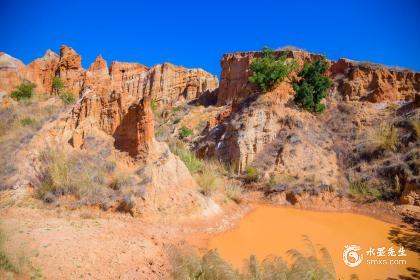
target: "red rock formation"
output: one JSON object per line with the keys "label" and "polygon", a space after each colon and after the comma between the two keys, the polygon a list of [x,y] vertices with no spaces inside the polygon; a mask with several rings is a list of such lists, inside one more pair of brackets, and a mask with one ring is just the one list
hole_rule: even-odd
{"label": "red rock formation", "polygon": [[385,66],[368,63],[356,62],[345,59],[340,59],[329,67],[332,77],[338,79],[338,89],[343,96],[348,96],[350,100],[367,100],[372,102],[404,100],[414,100],[415,93],[420,91],[420,73],[410,72],[412,71],[383,67]]}
{"label": "red rock formation", "polygon": [[[420,91],[420,73],[410,72],[412,71],[394,69],[379,65],[368,63],[359,63],[344,59],[341,59],[336,62],[330,61],[329,75],[335,81],[340,94],[344,96],[348,96],[352,100],[365,100],[376,102],[387,100],[414,100],[415,93]],[[249,68],[252,58],[260,56],[262,52],[240,52],[238,53],[228,54],[224,55],[221,62],[222,70],[218,101],[219,106],[229,104],[235,99],[242,99],[247,97],[256,90],[254,86],[247,81],[251,73]],[[299,51],[290,51],[288,56],[297,59],[300,64],[304,61],[308,61],[321,56]],[[275,55],[282,55],[285,51],[278,51]]]}
{"label": "red rock formation", "polygon": [[141,64],[137,63],[112,62],[110,68],[110,75],[112,78],[112,89],[125,95],[134,95],[139,96],[142,94],[139,94],[142,90],[139,84],[141,78],[143,73],[147,72],[149,68]]}
{"label": "red rock formation", "polygon": [[71,92],[74,96],[79,97],[83,86],[83,82],[85,74],[85,72],[81,64],[81,56],[75,52],[72,48],[63,45],[60,49],[60,59],[58,68],[57,72],[60,79],[64,82],[65,88],[67,91]]}
{"label": "red rock formation", "polygon": [[197,98],[206,91],[214,91],[218,86],[218,81],[216,77],[200,69],[187,69],[183,67],[173,65],[169,63],[163,63],[165,64],[153,66],[148,73],[143,85],[144,95],[149,95],[160,103],[167,105],[173,105],[188,102]]}
{"label": "red rock formation", "polygon": [[129,104],[146,96],[150,96],[162,105],[173,105],[188,102],[205,93],[214,91],[218,86],[218,78],[200,69],[189,69],[167,63],[149,68],[143,65],[135,63],[112,62],[108,71],[106,61],[99,55],[86,72],[81,65],[81,56],[71,48],[63,45],[60,49],[60,56],[48,50],[44,57],[36,60],[27,66],[18,60],[6,54],[0,53],[0,90],[9,93],[24,80],[29,80],[37,85],[37,92],[52,94],[52,80],[54,76],[59,76],[64,83],[66,91],[70,92],[78,98],[84,92],[88,89],[103,94],[119,93],[123,104]]}
{"label": "red rock formation", "polygon": [[[236,53],[228,54],[223,55],[221,62],[222,71],[217,104],[220,105],[230,104],[235,99],[243,99],[251,95],[256,89],[254,85],[248,81],[249,76],[252,74],[250,70],[250,65],[253,58],[262,56],[262,52],[240,52]],[[309,61],[315,58],[322,57],[319,55],[296,51],[285,52],[283,51],[279,51],[274,54],[280,56],[287,53],[289,58],[295,58],[301,65],[305,61]]]}
{"label": "red rock formation", "polygon": [[84,81],[83,85],[84,89],[90,89],[94,90],[99,93],[104,94],[109,93],[111,86],[111,80],[108,69],[106,61],[100,56],[98,56],[86,72],[85,74]]}
{"label": "red rock formation", "polygon": [[31,81],[37,85],[36,91],[43,94],[52,92],[52,81],[58,66],[59,56],[55,53],[48,49],[43,57],[35,60],[29,64],[26,68],[27,76],[26,78]]}
{"label": "red rock formation", "polygon": [[118,150],[126,152],[132,157],[141,160],[146,160],[150,152],[152,152],[154,139],[154,127],[153,112],[151,108],[151,101],[150,97],[145,97],[140,102],[129,107],[128,111],[117,128],[113,135],[115,139],[115,146]]}
{"label": "red rock formation", "polygon": [[21,82],[21,81],[25,79],[26,75],[26,71],[25,66],[20,60],[16,59],[5,53],[0,53],[0,92],[2,91],[6,93],[11,93]]}

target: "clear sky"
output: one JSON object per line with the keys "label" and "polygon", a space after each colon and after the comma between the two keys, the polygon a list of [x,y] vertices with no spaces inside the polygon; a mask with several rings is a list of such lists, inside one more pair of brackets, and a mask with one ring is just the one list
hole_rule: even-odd
{"label": "clear sky", "polygon": [[99,53],[109,62],[115,60],[141,63],[149,66],[167,61],[179,65],[190,67],[200,67],[215,74],[220,75],[220,58],[224,53],[257,50],[266,45],[273,48],[289,45],[300,47],[312,52],[327,54],[327,58],[336,59],[342,57],[358,60],[371,61],[394,66],[402,66],[420,71],[420,0],[338,1],[268,1],[264,0],[246,1],[199,1],[159,1],[155,0],[143,1],[88,1],[44,1],[0,0],[0,50],[20,59],[25,63],[42,56],[47,48],[57,52],[61,44],[69,45],[82,55],[84,68],[88,67]]}

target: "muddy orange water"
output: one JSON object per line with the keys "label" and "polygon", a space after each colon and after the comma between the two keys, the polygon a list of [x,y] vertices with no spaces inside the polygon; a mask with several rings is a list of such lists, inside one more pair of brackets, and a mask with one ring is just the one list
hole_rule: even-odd
{"label": "muddy orange water", "polygon": [[[258,205],[256,209],[245,217],[231,230],[212,237],[209,241],[209,248],[217,248],[221,256],[238,268],[242,267],[243,260],[253,254],[260,260],[271,254],[279,255],[290,261],[286,251],[293,248],[305,251],[305,246],[301,235],[307,235],[313,243],[322,245],[327,248],[333,260],[336,270],[339,279],[349,279],[351,274],[357,274],[360,279],[384,279],[401,275],[409,276],[408,267],[420,268],[419,254],[406,250],[407,256],[398,257],[399,245],[393,243],[389,240],[390,230],[396,226],[376,219],[361,215],[348,213],[319,212],[263,205]],[[343,261],[344,245],[358,245],[362,248],[357,252],[363,255],[363,260],[361,264],[353,268],[346,266]],[[394,248],[397,257],[381,256],[369,257],[366,252],[371,248],[375,249],[381,247]],[[367,264],[368,259],[393,261],[398,260],[405,260],[407,264]],[[350,256],[349,261],[355,261]]]}

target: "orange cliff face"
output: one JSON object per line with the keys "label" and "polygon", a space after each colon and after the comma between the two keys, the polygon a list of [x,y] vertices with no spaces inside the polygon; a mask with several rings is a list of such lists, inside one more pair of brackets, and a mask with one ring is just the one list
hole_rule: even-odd
{"label": "orange cliff face", "polygon": [[143,96],[150,96],[160,104],[165,105],[172,105],[181,104],[198,98],[202,93],[214,91],[218,86],[218,78],[201,69],[189,69],[167,63],[154,66],[150,68],[138,63],[111,62],[109,70],[106,62],[100,55],[86,71],[81,64],[82,58],[73,48],[63,45],[60,49],[60,56],[48,50],[43,58],[37,59],[28,65],[24,65],[21,61],[4,53],[0,53],[0,91],[10,94],[22,81],[27,80],[36,84],[36,92],[43,94],[54,94],[52,87],[52,81],[54,76],[58,77],[64,82],[65,90],[79,98],[87,89],[95,90],[104,94],[121,93],[124,97],[137,99]]}
{"label": "orange cliff face", "polygon": [[[374,102],[404,100],[414,100],[415,94],[420,92],[420,73],[407,70],[402,70],[371,63],[357,62],[345,59],[340,59],[337,61],[328,61],[329,65],[329,75],[335,83],[339,93],[344,98],[348,98],[355,101],[360,100],[364,100]],[[250,65],[253,58],[262,56],[262,52],[236,52],[238,53],[226,54],[222,57],[221,65],[222,69],[218,100],[218,105],[224,105],[232,103],[250,96],[255,89],[248,79],[251,74]],[[301,51],[290,51],[287,57],[296,59],[300,65],[322,56]],[[277,51],[276,55],[282,55],[286,51]]]}

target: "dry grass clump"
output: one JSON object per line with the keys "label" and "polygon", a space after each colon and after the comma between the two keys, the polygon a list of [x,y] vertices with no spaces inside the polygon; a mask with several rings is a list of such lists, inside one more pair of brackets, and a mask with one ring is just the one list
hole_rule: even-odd
{"label": "dry grass clump", "polygon": [[284,279],[299,280],[326,279],[324,280],[336,279],[336,272],[331,257],[326,249],[322,247],[315,247],[307,238],[307,254],[294,249],[287,252],[292,261],[289,265],[281,257],[271,256],[260,262],[253,255],[244,261],[244,265],[242,270],[236,270],[218,254],[217,250],[211,250],[201,257],[192,247],[185,245],[179,247],[171,246],[168,250],[168,255],[173,268],[172,273],[172,277],[176,280],[192,279],[209,280],[219,279],[236,280],[253,280],[257,279],[266,280],[279,280]]}
{"label": "dry grass clump", "polygon": [[196,174],[195,178],[200,187],[203,194],[208,196],[212,194],[217,188],[219,181],[219,179],[216,173],[212,170],[208,168],[203,168],[203,170]]}
{"label": "dry grass clump", "polygon": [[[110,153],[106,143],[101,143],[101,140],[87,135],[85,143],[90,148],[87,150],[80,150],[70,149],[64,150],[57,147],[49,147],[40,152],[39,158],[40,166],[37,176],[36,195],[46,203],[52,203],[63,196],[67,196],[76,200],[76,204],[72,204],[73,206],[82,205],[99,205],[103,210],[107,210],[112,207],[116,207],[119,202],[123,201],[125,196],[130,195],[134,197],[144,197],[147,183],[144,177],[134,172],[128,172],[120,170],[113,161],[110,160]],[[88,145],[94,145],[96,148],[91,147]]]}
{"label": "dry grass clump", "polygon": [[2,229],[0,227],[0,270],[2,270],[17,273],[20,271],[17,265],[16,265],[12,262],[8,252],[7,251],[4,246],[6,241],[6,235]]}
{"label": "dry grass clump", "polygon": [[415,133],[417,138],[420,138],[420,120],[412,120],[414,121],[410,121],[412,122],[410,123]]}
{"label": "dry grass clump", "polygon": [[225,188],[225,194],[227,198],[237,203],[240,203],[242,200],[242,187],[238,185],[227,185]]}
{"label": "dry grass clump", "polygon": [[39,158],[44,169],[39,174],[40,185],[37,188],[37,193],[40,198],[46,200],[51,199],[51,195],[57,196],[66,195],[73,195],[79,199],[86,198],[89,200],[94,199],[95,196],[101,196],[103,189],[106,184],[104,176],[103,170],[88,158],[79,157],[76,153],[68,154],[57,148],[50,148],[41,152]]}
{"label": "dry grass clump", "polygon": [[19,101],[17,104],[7,108],[0,108],[0,164],[2,167],[0,170],[0,189],[4,189],[10,187],[10,183],[6,180],[12,177],[16,170],[15,163],[10,159],[10,155],[15,154],[18,149],[29,142],[35,134],[45,123],[50,121],[56,117],[61,111],[61,104],[52,99],[48,100],[42,100],[42,97],[33,97],[30,101]]}
{"label": "dry grass clump", "polygon": [[385,123],[381,124],[379,128],[370,135],[370,142],[378,149],[395,151],[397,147],[399,142],[397,129],[393,126],[389,124]]}

